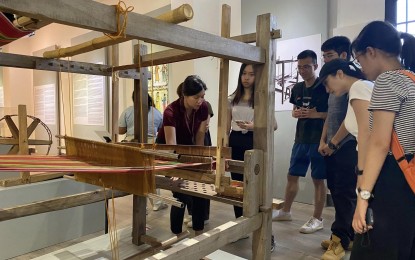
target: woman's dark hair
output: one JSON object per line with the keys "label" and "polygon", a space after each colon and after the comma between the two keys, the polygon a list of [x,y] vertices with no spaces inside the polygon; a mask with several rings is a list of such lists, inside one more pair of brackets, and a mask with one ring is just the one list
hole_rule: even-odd
{"label": "woman's dark hair", "polygon": [[176,92],[180,99],[183,95],[183,81],[182,84],[181,82],[177,88]]}
{"label": "woman's dark hair", "polygon": [[[199,76],[195,75],[189,75],[191,76],[186,77],[185,81],[181,84],[183,86],[181,87],[179,86],[177,92],[179,96],[179,97],[184,96],[192,96],[196,95],[203,90],[207,90],[206,84],[201,80]],[[181,95],[179,93],[179,88],[181,88]]]}
{"label": "woman's dark hair", "polygon": [[325,63],[321,69],[319,74],[320,82],[324,82],[329,75],[335,76],[336,75],[338,70],[342,70],[344,74],[348,75],[348,76],[356,78],[365,80],[366,78],[363,72],[352,62],[350,62],[340,58],[338,58]]}
{"label": "woman's dark hair", "polygon": [[[355,53],[365,53],[367,48],[370,47],[378,49],[395,56],[400,56],[403,67],[407,69],[415,72],[415,37],[407,33],[399,32],[390,23],[382,21],[373,21],[364,27],[352,44],[352,48]],[[401,41],[401,40],[403,40],[403,45]]]}
{"label": "woman's dark hair", "polygon": [[154,103],[152,98],[148,93],[148,109],[149,111],[151,107],[154,107]]}
{"label": "woman's dark hair", "polygon": [[[249,64],[245,64],[243,63],[240,68],[238,80],[238,84],[236,89],[232,95],[233,96],[232,105],[238,104],[243,96],[245,91],[245,90],[242,84],[242,76],[245,69]],[[249,104],[253,109],[254,105],[254,99],[255,87],[255,83],[254,83],[252,91],[252,94],[249,101]],[[255,73],[255,68],[253,64],[252,66]]]}

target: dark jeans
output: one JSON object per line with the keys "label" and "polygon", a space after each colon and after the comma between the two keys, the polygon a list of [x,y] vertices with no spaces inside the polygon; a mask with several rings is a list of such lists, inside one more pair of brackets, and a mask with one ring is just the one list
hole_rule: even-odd
{"label": "dark jeans", "polygon": [[181,208],[173,206],[171,207],[170,216],[170,226],[171,230],[174,234],[178,234],[182,232],[182,228],[185,210],[186,205],[192,205],[192,214],[193,230],[200,231],[204,229],[204,223],[206,212],[205,214],[206,208],[206,204],[209,200],[180,193],[173,192],[173,196],[185,204],[185,208]]}
{"label": "dark jeans", "polygon": [[[232,131],[230,135],[229,141],[229,145],[232,149],[232,159],[235,160],[239,160],[243,161],[244,159],[244,154],[246,150],[247,150],[253,149],[253,132],[251,131],[245,134],[239,131]],[[237,218],[242,216],[243,214],[243,208],[241,207],[234,206],[234,211],[236,219]],[[231,176],[233,180],[243,181],[243,175],[241,174],[231,172]]]}
{"label": "dark jeans", "polygon": [[354,238],[354,231],[352,227],[352,222],[356,204],[356,187],[357,177],[355,173],[355,167],[357,164],[356,140],[351,140],[342,145],[342,147],[334,154],[325,157],[327,173],[327,185],[330,191],[335,209],[335,219],[331,227],[332,233],[341,239],[341,243],[343,248],[347,249],[349,244]]}
{"label": "dark jeans", "polygon": [[369,202],[369,206],[373,211],[374,226],[368,233],[361,234],[356,234],[350,259],[353,260],[367,259],[404,260],[411,260],[415,259],[415,195],[409,186],[404,176],[392,155],[388,155],[385,160],[384,164],[374,187],[373,192],[374,198]]}

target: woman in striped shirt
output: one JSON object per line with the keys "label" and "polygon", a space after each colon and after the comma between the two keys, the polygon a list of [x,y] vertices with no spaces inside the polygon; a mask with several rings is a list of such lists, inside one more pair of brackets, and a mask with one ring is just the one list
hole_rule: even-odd
{"label": "woman in striped shirt", "polygon": [[[398,138],[405,152],[407,159],[412,159],[415,152],[415,135],[414,131],[415,123],[415,83],[411,78],[404,74],[402,70],[406,69],[412,73],[415,69],[415,39],[412,35],[405,33],[399,33],[391,24],[381,21],[375,21],[366,25],[352,44],[352,48],[357,61],[361,64],[363,71],[369,80],[376,80],[369,108],[371,132],[368,144],[362,177],[359,181],[357,205],[353,221],[353,227],[357,234],[355,238],[352,253],[350,259],[415,259],[415,195],[408,184],[403,174],[390,151],[391,138],[393,129],[397,132]],[[366,215],[369,207],[373,210],[373,225],[366,225]]]}

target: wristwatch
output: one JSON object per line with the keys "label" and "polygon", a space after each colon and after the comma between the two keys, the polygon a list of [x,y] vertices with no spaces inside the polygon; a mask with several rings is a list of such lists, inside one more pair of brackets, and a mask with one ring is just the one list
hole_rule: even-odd
{"label": "wristwatch", "polygon": [[356,190],[357,195],[359,195],[361,199],[365,200],[369,200],[369,199],[374,197],[372,193],[371,192],[367,190],[362,190],[359,186]]}
{"label": "wristwatch", "polygon": [[328,146],[330,149],[334,151],[338,149],[339,147],[339,146],[334,144],[330,141],[329,140]]}

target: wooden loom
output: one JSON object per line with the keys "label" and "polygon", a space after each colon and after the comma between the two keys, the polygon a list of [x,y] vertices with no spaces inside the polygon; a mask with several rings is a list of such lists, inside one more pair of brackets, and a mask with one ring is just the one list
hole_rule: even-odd
{"label": "wooden loom", "polygon": [[[257,30],[255,38],[257,46],[253,46],[229,39],[230,12],[225,13],[222,18],[222,37],[212,35],[180,26],[166,24],[159,21],[136,14],[131,14],[125,31],[128,37],[179,49],[163,52],[154,64],[183,60],[210,55],[221,58],[220,89],[218,145],[218,172],[223,174],[224,166],[224,158],[221,147],[228,145],[224,131],[226,127],[226,100],[227,90],[223,88],[228,84],[229,60],[233,60],[253,64],[258,64],[255,100],[255,113],[254,150],[245,153],[244,173],[245,177],[244,204],[244,217],[197,237],[192,241],[193,245],[186,247],[180,246],[167,250],[151,259],[169,259],[200,258],[228,243],[231,239],[253,231],[253,259],[270,259],[269,249],[271,229],[272,176],[273,160],[273,123],[275,64],[275,30],[276,24],[275,19],[269,14],[258,16],[257,23]],[[0,0],[0,9],[14,13],[19,13],[60,23],[106,32],[115,32],[116,28],[113,23],[115,15],[111,7],[94,2],[88,2],[76,0],[69,2],[61,0],[54,1],[38,0],[36,5],[31,5],[29,0],[14,1]],[[221,191],[221,174],[218,174],[215,182],[218,190]],[[58,11],[64,5],[69,15],[61,16]],[[86,14],[78,10],[82,7],[94,12]],[[37,68],[30,65],[23,65],[29,68]],[[157,31],[148,29],[157,27]]]}

